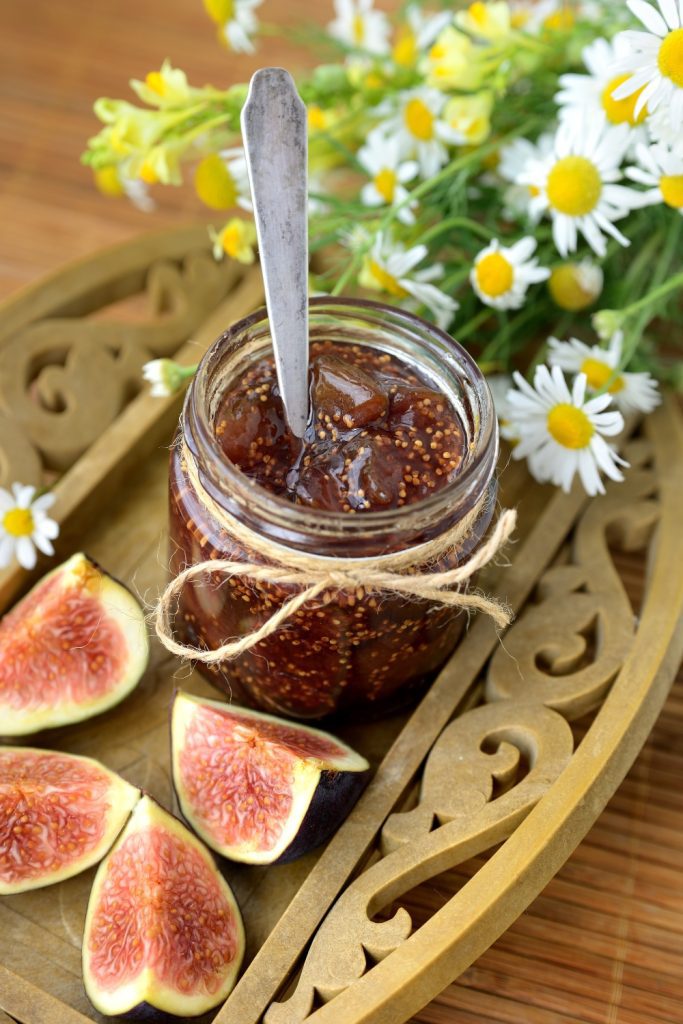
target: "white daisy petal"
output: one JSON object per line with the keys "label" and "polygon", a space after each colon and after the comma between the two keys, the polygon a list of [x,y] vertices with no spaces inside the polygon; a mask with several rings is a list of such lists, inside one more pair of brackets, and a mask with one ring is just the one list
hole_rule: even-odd
{"label": "white daisy petal", "polygon": [[25,570],[30,570],[35,567],[37,559],[35,547],[30,537],[23,536],[17,540],[16,547],[16,556],[19,563]]}
{"label": "white daisy petal", "polygon": [[650,32],[656,35],[662,36],[667,33],[667,25],[662,16],[648,3],[643,0],[627,0],[627,5],[632,12]]}

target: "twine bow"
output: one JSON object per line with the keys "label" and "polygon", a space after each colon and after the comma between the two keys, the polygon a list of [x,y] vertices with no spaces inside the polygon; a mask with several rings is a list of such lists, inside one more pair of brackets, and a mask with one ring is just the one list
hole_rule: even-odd
{"label": "twine bow", "polygon": [[[393,594],[488,614],[500,628],[510,624],[510,610],[495,598],[471,591],[454,589],[469,581],[475,572],[490,562],[512,534],[516,521],[516,511],[504,510],[490,535],[466,561],[449,570],[433,572],[429,566],[456,548],[470,533],[481,507],[481,503],[464,519],[436,538],[408,551],[371,559],[327,559],[288,549],[251,530],[218,505],[202,486],[194,459],[185,446],[183,456],[187,474],[195,491],[211,516],[225,529],[249,548],[268,558],[269,564],[221,559],[210,559],[189,566],[169,583],[156,608],[155,627],[159,639],[168,650],[176,655],[209,664],[236,658],[276,632],[304,606],[313,603],[323,593],[355,592],[361,587],[365,593]],[[261,626],[242,637],[230,640],[211,651],[179,643],[173,636],[173,609],[185,584],[206,573],[219,573],[229,577],[245,577],[254,582],[299,587],[299,591],[271,614]]]}

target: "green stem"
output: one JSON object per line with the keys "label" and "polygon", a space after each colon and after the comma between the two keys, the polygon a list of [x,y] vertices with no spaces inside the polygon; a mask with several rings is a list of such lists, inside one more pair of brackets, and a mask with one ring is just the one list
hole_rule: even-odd
{"label": "green stem", "polygon": [[496,237],[496,233],[478,222],[466,217],[453,217],[445,220],[430,229],[420,236],[420,243],[427,245],[435,238],[444,233],[454,228],[464,227],[471,233],[477,235],[483,239],[489,241]]}

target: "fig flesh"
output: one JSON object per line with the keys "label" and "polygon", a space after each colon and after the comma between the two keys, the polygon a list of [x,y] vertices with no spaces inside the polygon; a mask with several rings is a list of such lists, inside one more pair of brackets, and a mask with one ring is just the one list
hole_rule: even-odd
{"label": "fig flesh", "polygon": [[231,891],[207,849],[186,827],[149,797],[144,795],[136,806],[124,831],[97,871],[88,906],[83,943],[83,971],[86,993],[96,1009],[105,1014],[147,1019],[160,1012],[183,1018],[198,1016],[222,1003],[234,985],[244,952],[244,933],[240,913]]}
{"label": "fig flesh", "polygon": [[45,576],[0,622],[0,736],[19,736],[37,732],[43,729],[77,722],[107,710],[127,696],[141,678],[148,661],[148,642],[143,611],[131,593],[80,552]]}
{"label": "fig flesh", "polygon": [[243,708],[178,692],[171,711],[172,763],[174,782],[183,815],[210,847],[228,859],[256,864],[290,861],[325,841],[345,818],[368,780],[369,763],[344,743],[322,731]]}
{"label": "fig flesh", "polygon": [[33,748],[3,747],[0,751],[0,894],[5,895],[52,884],[77,874],[99,861],[111,846],[140,796],[137,789],[96,761],[89,758]]}

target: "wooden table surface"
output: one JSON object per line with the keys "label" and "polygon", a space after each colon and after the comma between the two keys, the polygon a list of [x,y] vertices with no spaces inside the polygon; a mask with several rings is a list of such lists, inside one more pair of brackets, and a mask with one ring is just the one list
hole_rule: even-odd
{"label": "wooden table surface", "polygon": [[[414,1019],[429,1024],[682,1024],[683,1015],[683,681],[680,677],[658,723],[631,772],[585,841],[530,909],[471,969]],[[165,56],[186,70],[192,82],[222,85],[247,78],[258,65],[283,64],[294,70],[310,65],[310,57],[276,30],[253,56],[231,55],[217,45],[200,0],[4,0],[0,38],[0,298],[70,260],[150,229],[208,218],[190,188],[160,190],[158,212],[145,216],[122,200],[106,200],[93,188],[90,172],[78,162],[86,138],[98,129],[90,108],[97,95],[125,97],[127,80],[159,67]],[[313,15],[323,22],[330,17],[331,0],[310,6],[305,0],[265,0],[260,13],[274,25],[294,25]],[[477,865],[471,864],[418,889],[410,899],[416,923],[438,906]],[[634,595],[642,578],[638,562],[624,562]]]}

